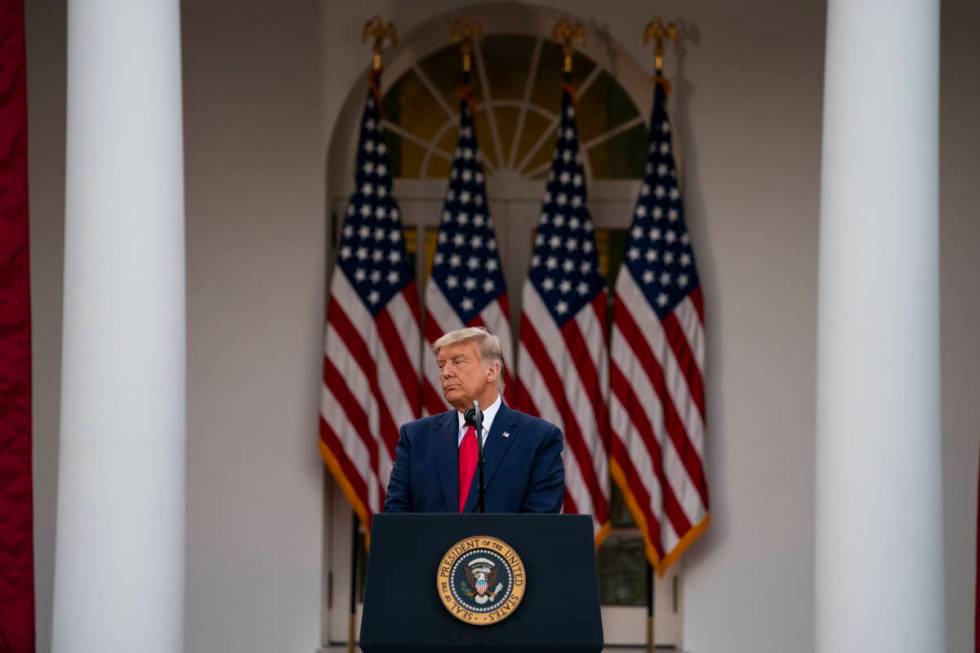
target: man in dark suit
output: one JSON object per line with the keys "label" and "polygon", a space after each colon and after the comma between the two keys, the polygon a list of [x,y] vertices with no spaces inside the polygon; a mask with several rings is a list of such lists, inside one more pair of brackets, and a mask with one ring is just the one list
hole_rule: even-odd
{"label": "man in dark suit", "polygon": [[550,423],[508,408],[502,401],[502,351],[499,339],[481,328],[471,327],[447,333],[434,343],[433,350],[437,358],[443,395],[454,409],[402,425],[384,507],[385,512],[474,512],[477,508],[477,447],[475,427],[466,423],[465,414],[476,400],[482,409],[485,468],[485,512],[507,513],[530,512],[559,512],[563,501],[564,471],[561,457],[563,442],[561,431]]}

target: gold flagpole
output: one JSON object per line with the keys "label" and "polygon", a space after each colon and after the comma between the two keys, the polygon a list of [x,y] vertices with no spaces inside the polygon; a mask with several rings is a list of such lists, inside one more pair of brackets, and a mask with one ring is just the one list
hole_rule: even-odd
{"label": "gold flagpole", "polygon": [[[674,22],[666,23],[659,17],[654,17],[646,26],[643,33],[643,41],[645,45],[654,42],[655,75],[654,82],[663,86],[665,92],[668,96],[670,92],[670,84],[663,74],[665,45],[665,40],[669,40],[676,45],[678,38],[678,31]],[[647,653],[653,653],[655,649],[655,576],[651,563],[647,560],[647,589],[646,644]]]}

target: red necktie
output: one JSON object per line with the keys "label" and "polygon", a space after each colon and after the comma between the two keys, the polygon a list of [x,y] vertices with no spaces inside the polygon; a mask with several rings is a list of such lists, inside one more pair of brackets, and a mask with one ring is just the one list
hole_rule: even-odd
{"label": "red necktie", "polygon": [[458,511],[463,512],[478,462],[478,446],[474,426],[467,426],[458,451]]}

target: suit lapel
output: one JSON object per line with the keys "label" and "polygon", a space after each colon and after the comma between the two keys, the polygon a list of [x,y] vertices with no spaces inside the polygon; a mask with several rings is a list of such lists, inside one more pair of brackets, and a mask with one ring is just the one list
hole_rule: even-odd
{"label": "suit lapel", "polygon": [[[485,487],[489,490],[490,482],[497,468],[509,449],[513,441],[517,437],[516,426],[516,414],[502,402],[492,425],[484,448],[485,468]],[[478,495],[478,477],[479,473],[477,470],[464,510],[466,512],[472,512],[477,509]],[[508,432],[508,437],[502,437],[504,432]]]}
{"label": "suit lapel", "polygon": [[435,450],[436,467],[443,493],[447,512],[458,512],[458,422],[457,411],[453,409],[444,413],[440,419],[440,427],[436,433]]}

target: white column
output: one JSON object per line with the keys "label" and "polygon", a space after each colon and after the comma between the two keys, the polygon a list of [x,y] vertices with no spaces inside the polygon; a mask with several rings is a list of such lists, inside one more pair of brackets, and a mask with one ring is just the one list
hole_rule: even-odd
{"label": "white column", "polygon": [[52,651],[170,653],[183,650],[185,460],[185,302],[181,72],[179,1],[73,0],[69,3],[66,200],[61,427]]}
{"label": "white column", "polygon": [[944,651],[944,616],[940,436],[938,209],[938,0],[828,0],[822,170],[819,293],[816,473],[816,653],[932,653]]}

